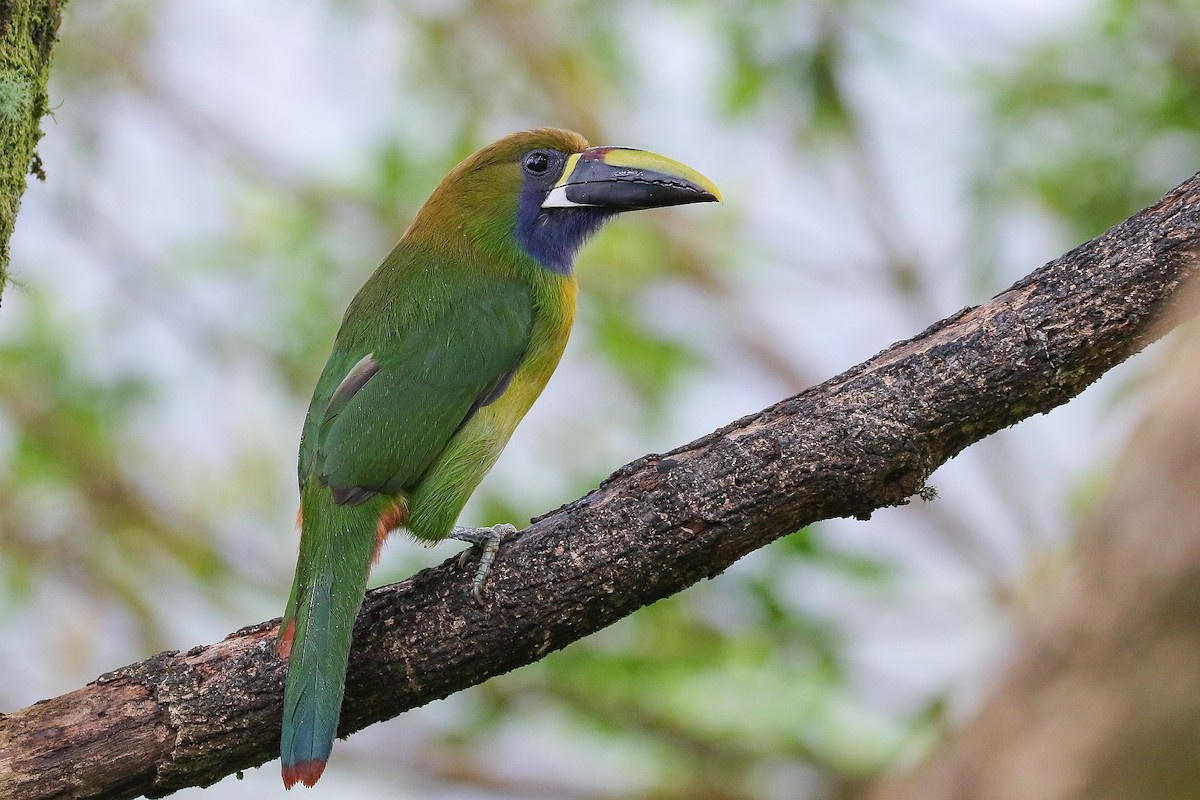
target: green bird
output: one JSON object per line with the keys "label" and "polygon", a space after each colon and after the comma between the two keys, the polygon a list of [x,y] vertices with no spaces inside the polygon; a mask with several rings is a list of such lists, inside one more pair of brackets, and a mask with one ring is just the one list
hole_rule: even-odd
{"label": "green bird", "polygon": [[579,133],[541,128],[509,135],[475,153],[452,170],[424,204],[399,242],[350,303],[312,398],[302,433],[299,458],[301,544],[294,582],[277,641],[278,654],[288,662],[281,740],[283,785],[314,785],[324,770],[337,731],[354,621],[362,602],[371,567],[388,533],[400,528],[428,544],[450,537],[470,542],[482,551],[472,590],[477,601],[506,525],[477,529],[455,527],[457,516],[557,367],[573,324],[576,288],[571,266],[579,248],[607,219],[623,211],[721,200],[717,188],[700,173],[670,159],[632,148],[590,147]]}

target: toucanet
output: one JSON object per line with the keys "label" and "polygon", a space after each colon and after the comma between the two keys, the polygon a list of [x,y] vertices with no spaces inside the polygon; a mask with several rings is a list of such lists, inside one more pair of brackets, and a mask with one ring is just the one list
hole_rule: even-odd
{"label": "toucanet", "polygon": [[547,382],[562,355],[574,318],[576,287],[571,265],[580,245],[608,219],[625,211],[720,200],[718,189],[698,172],[673,160],[644,151],[620,147],[589,147],[584,137],[566,130],[540,128],[507,136],[475,153],[452,170],[434,191],[391,252],[350,303],[313,395],[302,433],[299,460],[301,546],[293,586],[277,640],[278,655],[288,662],[281,740],[282,775],[285,786],[313,785],[322,774],[336,736],[354,622],[363,600],[370,569],[386,536],[398,528],[429,544],[450,537],[474,543],[482,554],[472,589],[478,602],[504,527],[473,529],[454,526],[461,510]]}

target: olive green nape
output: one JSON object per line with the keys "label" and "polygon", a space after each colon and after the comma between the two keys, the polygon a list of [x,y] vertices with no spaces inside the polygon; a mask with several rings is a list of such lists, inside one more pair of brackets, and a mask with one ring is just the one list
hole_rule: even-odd
{"label": "olive green nape", "polygon": [[417,214],[404,236],[413,243],[427,242],[437,249],[453,248],[458,244],[454,234],[458,228],[450,221],[466,217],[474,219],[477,229],[485,230],[488,223],[494,223],[494,246],[502,247],[501,237],[508,237],[510,225],[522,179],[518,163],[523,154],[535,149],[548,149],[566,153],[577,153],[587,149],[589,143],[582,135],[565,129],[541,127],[508,135],[467,157],[452,169],[434,190]]}
{"label": "olive green nape", "polygon": [[588,147],[588,141],[580,134],[570,130],[548,127],[541,127],[510,134],[485,147],[466,159],[447,176],[447,180],[451,180],[460,172],[470,172],[495,163],[511,162],[515,163],[524,153],[536,149],[550,149],[569,154],[585,151]]}

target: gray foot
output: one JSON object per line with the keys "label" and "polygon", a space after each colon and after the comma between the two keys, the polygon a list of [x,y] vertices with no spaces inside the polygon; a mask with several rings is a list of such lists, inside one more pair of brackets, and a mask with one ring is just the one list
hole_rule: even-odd
{"label": "gray foot", "polygon": [[460,564],[464,563],[469,555],[475,550],[480,551],[480,562],[472,583],[472,595],[478,604],[483,605],[483,587],[494,562],[504,535],[516,533],[516,527],[507,523],[501,523],[489,528],[471,528],[455,526],[449,534],[449,538],[470,543],[474,548],[464,551],[460,559]]}

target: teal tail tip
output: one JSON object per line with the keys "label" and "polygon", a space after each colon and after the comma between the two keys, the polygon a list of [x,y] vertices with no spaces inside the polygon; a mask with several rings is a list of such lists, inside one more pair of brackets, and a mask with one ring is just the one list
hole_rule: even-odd
{"label": "teal tail tip", "polygon": [[292,764],[283,764],[282,769],[282,777],[285,789],[290,789],[298,782],[309,788],[314,786],[324,771],[326,764],[324,760],[313,759]]}

